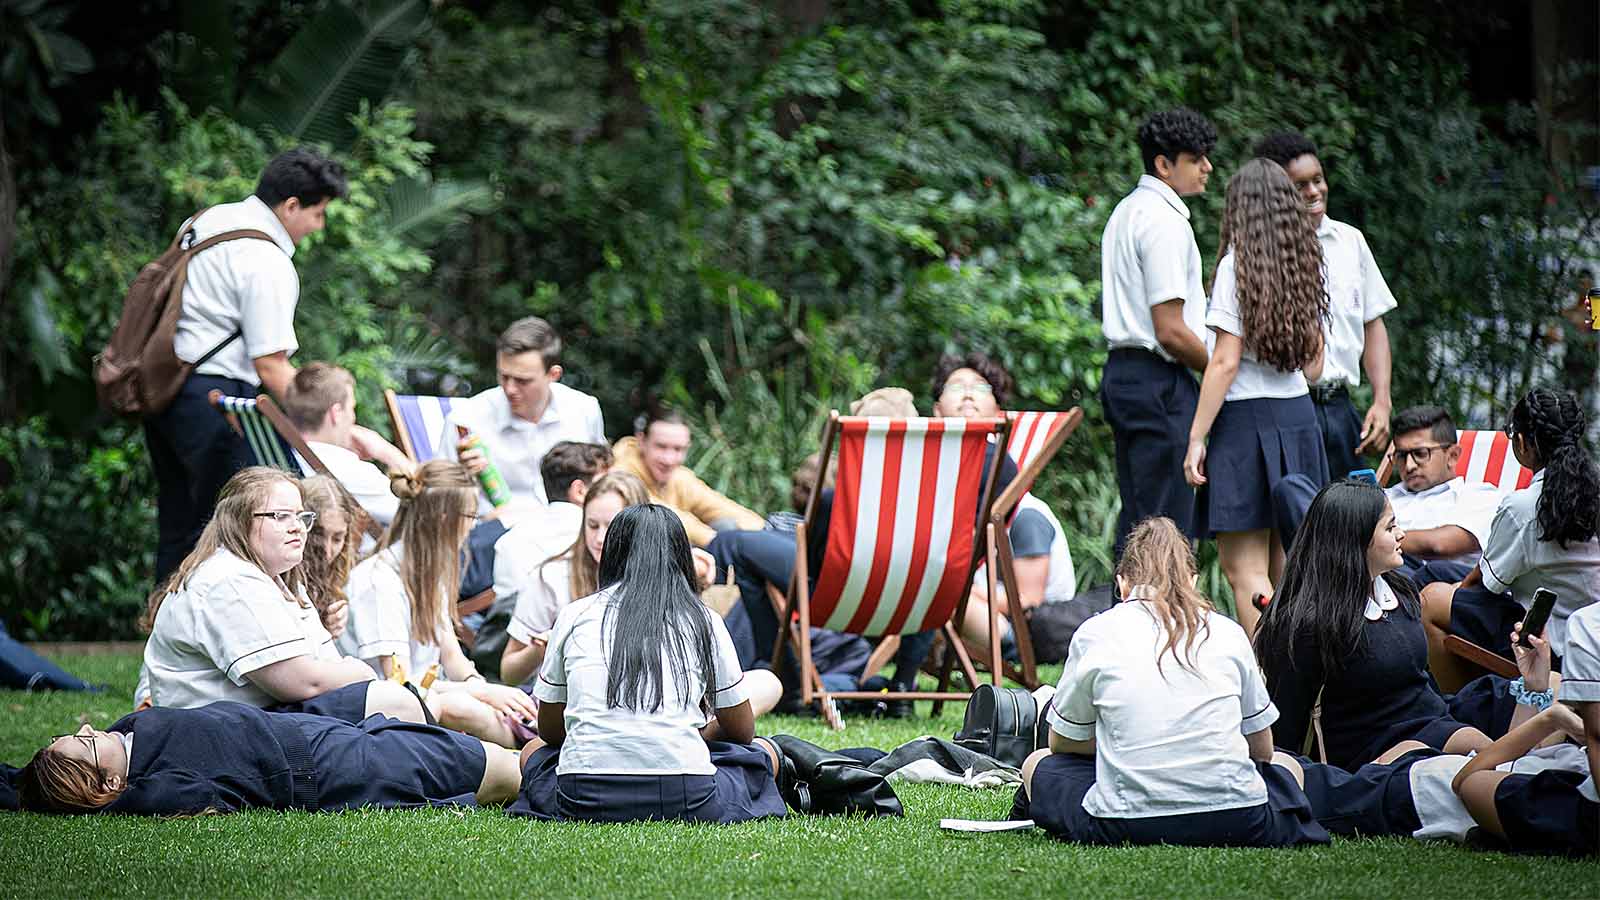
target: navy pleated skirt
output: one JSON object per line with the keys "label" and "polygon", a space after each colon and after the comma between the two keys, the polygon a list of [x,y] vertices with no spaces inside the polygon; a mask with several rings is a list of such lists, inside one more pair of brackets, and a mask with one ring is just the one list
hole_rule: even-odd
{"label": "navy pleated skirt", "polygon": [[1517,704],[1509,689],[1510,681],[1502,676],[1487,674],[1470,681],[1457,692],[1446,697],[1449,715],[1461,723],[1475,727],[1492,739],[1503,738],[1510,728],[1510,722]]}
{"label": "navy pleated skirt", "polygon": [[1421,827],[1410,784],[1410,769],[1418,761],[1440,755],[1436,749],[1413,750],[1389,764],[1369,763],[1352,772],[1297,756],[1304,772],[1303,790],[1310,803],[1315,818],[1329,833],[1347,836],[1410,836]]}
{"label": "navy pleated skirt", "polygon": [[559,751],[547,746],[536,749],[523,766],[523,783],[517,799],[506,810],[508,814],[551,820],[571,820],[595,822],[676,821],[729,823],[784,815],[787,809],[779,794],[767,753],[758,746],[708,741],[715,775],[619,775],[557,774]]}
{"label": "navy pleated skirt", "polygon": [[1328,482],[1328,464],[1322,436],[1309,394],[1287,399],[1262,398],[1224,402],[1210,432],[1205,459],[1206,482],[1198,504],[1208,534],[1273,528],[1275,523],[1271,491],[1285,476],[1298,473],[1309,477],[1319,489]]}
{"label": "navy pleated skirt", "polygon": [[[1453,634],[1509,659],[1513,657],[1509,634],[1527,612],[1510,594],[1498,594],[1481,587],[1460,587],[1453,594],[1450,616],[1449,631]],[[1553,669],[1559,672],[1559,664],[1553,659]]]}
{"label": "navy pleated skirt", "polygon": [[294,719],[305,738],[318,775],[318,809],[327,811],[371,807],[397,808],[443,805],[476,805],[476,793],[481,785],[487,761],[483,744],[475,738],[436,726],[405,722],[377,714],[353,725],[322,717],[298,714]]}
{"label": "navy pleated skirt", "polygon": [[1135,818],[1099,818],[1086,813],[1081,802],[1096,780],[1095,758],[1085,755],[1056,753],[1043,758],[1033,773],[1028,811],[1037,824],[1059,839],[1092,844],[1275,847],[1329,843],[1329,834],[1315,819],[1310,802],[1287,770],[1265,763],[1256,763],[1269,793],[1267,802],[1258,806],[1185,814]]}
{"label": "navy pleated skirt", "polygon": [[265,708],[267,712],[300,713],[329,717],[353,724],[360,723],[365,719],[368,688],[374,682],[369,681],[350,684],[303,701],[276,704]]}
{"label": "navy pleated skirt", "polygon": [[1600,852],[1600,805],[1583,797],[1578,788],[1585,779],[1583,774],[1560,770],[1548,770],[1532,775],[1510,775],[1500,781],[1495,793],[1495,806],[1509,843],[1517,851],[1558,855],[1595,855]]}

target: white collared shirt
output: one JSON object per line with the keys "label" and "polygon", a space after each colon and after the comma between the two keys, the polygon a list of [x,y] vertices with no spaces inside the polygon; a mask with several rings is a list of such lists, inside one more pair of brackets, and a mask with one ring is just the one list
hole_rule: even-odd
{"label": "white collared shirt", "polygon": [[570,600],[568,586],[569,566],[566,560],[553,557],[574,547],[582,527],[582,506],[560,501],[523,517],[495,542],[494,589],[497,600],[505,598],[514,600],[514,613],[506,628],[509,636],[525,644],[551,628],[560,609]]}
{"label": "white collared shirt", "polygon": [[1385,580],[1381,576],[1374,579],[1371,596],[1367,599],[1364,611],[1364,617],[1369,621],[1375,622],[1381,620],[1385,614],[1399,607],[1399,600]]}
{"label": "white collared shirt", "polygon": [[193,708],[225,699],[263,707],[279,702],[248,679],[249,674],[268,665],[302,655],[336,660],[340,655],[311,603],[289,601],[278,583],[257,566],[221,548],[197,567],[183,586],[163,599],[144,651],[152,702],[161,707]]}
{"label": "white collared shirt", "polygon": [[1192,651],[1194,670],[1183,667],[1170,651],[1157,658],[1167,640],[1166,630],[1144,602],[1130,600],[1087,620],[1074,635],[1060,683],[1046,717],[1054,730],[1070,740],[1096,740],[1096,782],[1081,801],[1085,812],[1101,818],[1142,818],[1258,806],[1268,801],[1266,787],[1250,755],[1245,736],[1269,727],[1278,718],[1247,636],[1237,623],[1215,612],[1207,612]]}
{"label": "white collared shirt", "polygon": [[1213,285],[1213,294],[1204,320],[1207,327],[1237,336],[1245,342],[1237,372],[1225,396],[1226,401],[1266,398],[1291,398],[1308,394],[1307,382],[1299,369],[1285,371],[1260,361],[1249,347],[1249,342],[1243,325],[1237,297],[1234,254],[1230,252],[1219,263]]}
{"label": "white collared shirt", "polygon": [[[1412,800],[1420,825],[1411,835],[1418,840],[1447,839],[1462,842],[1477,824],[1451,785],[1455,777],[1471,758],[1463,755],[1445,754],[1416,761],[1408,771]],[[1576,745],[1564,743],[1535,749],[1525,755],[1496,767],[1498,771],[1529,776],[1548,769],[1589,774],[1586,751]],[[1596,800],[1592,776],[1578,787],[1581,794],[1592,801]]]}
{"label": "white collared shirt", "polygon": [[[352,496],[363,509],[385,528],[391,524],[398,509],[399,499],[392,492],[389,478],[374,463],[361,459],[353,450],[333,444],[308,440],[307,444],[311,450],[327,468],[329,472]],[[295,460],[303,472],[311,472],[309,464],[296,451]]]}
{"label": "white collared shirt", "polygon": [[264,202],[253,195],[243,201],[211,207],[195,223],[196,241],[235,229],[258,229],[273,237],[272,243],[253,238],[224,242],[190,258],[173,349],[180,360],[194,362],[238,329],[243,335],[198,367],[195,372],[237,379],[250,384],[260,384],[252,359],[283,351],[292,353],[299,347],[292,323],[301,285],[292,262],[294,243],[278,218]]}
{"label": "white collared shirt", "polygon": [[[1503,495],[1495,487],[1484,482],[1467,483],[1463,477],[1458,476],[1420,492],[1411,492],[1402,482],[1385,489],[1398,524],[1403,531],[1426,530],[1452,525],[1462,528],[1476,539],[1480,548],[1487,546],[1492,521]],[[1452,560],[1470,565],[1477,562],[1480,552],[1461,554]]]}
{"label": "white collared shirt", "polygon": [[699,729],[708,720],[700,703],[708,694],[717,710],[737,706],[748,698],[738,657],[723,620],[699,604],[693,610],[706,616],[713,642],[712,673],[698,670],[695,660],[688,660],[690,689],[686,695],[678,690],[665,655],[661,658],[663,697],[662,707],[654,712],[641,712],[607,705],[611,636],[604,633],[607,625],[605,611],[613,593],[608,590],[572,602],[559,614],[533,694],[539,702],[565,703],[564,720],[568,734],[561,748],[557,774],[667,774],[710,775],[716,772]]}
{"label": "white collared shirt", "polygon": [[1172,358],[1157,340],[1150,308],[1173,299],[1184,299],[1183,320],[1203,343],[1209,342],[1205,325],[1206,303],[1200,254],[1189,222],[1190,211],[1172,188],[1155,176],[1142,175],[1136,188],[1120,202],[1107,222],[1102,238],[1103,331],[1109,348],[1144,348],[1171,362]]}
{"label": "white collared shirt", "polygon": [[[537,424],[514,416],[503,389],[497,386],[453,405],[436,445],[444,458],[456,459],[457,426],[464,426],[482,439],[492,461],[504,478],[515,499],[546,504],[540,464],[543,457],[553,445],[565,441],[606,444],[601,408],[596,398],[556,382],[550,384],[550,402]],[[480,511],[487,512],[493,509],[486,497],[480,495]]]}
{"label": "white collared shirt", "polygon": [[1325,279],[1330,305],[1330,318],[1324,329],[1327,347],[1321,384],[1344,383],[1352,387],[1360,384],[1360,368],[1365,339],[1365,324],[1396,308],[1397,304],[1360,230],[1325,215],[1317,233],[1323,250]]}
{"label": "white collared shirt", "polygon": [[1536,510],[1544,485],[1545,471],[1539,470],[1527,488],[1505,495],[1492,521],[1490,534],[1479,563],[1484,587],[1494,593],[1510,592],[1515,600],[1525,608],[1530,607],[1534,590],[1542,586],[1556,592],[1557,600],[1545,630],[1553,652],[1564,657],[1566,653],[1568,617],[1600,598],[1600,539],[1570,544],[1564,549],[1558,543],[1540,541]]}
{"label": "white collared shirt", "polygon": [[[1560,700],[1568,702],[1600,702],[1600,604],[1591,604],[1571,614],[1567,622],[1567,641],[1560,687]],[[1592,772],[1590,778],[1580,786],[1580,790],[1588,800],[1600,802]]]}
{"label": "white collared shirt", "polygon": [[392,656],[413,682],[419,681],[426,670],[440,660],[440,641],[455,640],[447,607],[441,607],[442,615],[432,642],[419,642],[412,636],[412,608],[399,569],[403,556],[402,544],[394,544],[360,562],[351,573],[346,589],[348,600],[348,618],[346,628],[337,641],[343,654],[364,660],[381,676],[381,659]]}

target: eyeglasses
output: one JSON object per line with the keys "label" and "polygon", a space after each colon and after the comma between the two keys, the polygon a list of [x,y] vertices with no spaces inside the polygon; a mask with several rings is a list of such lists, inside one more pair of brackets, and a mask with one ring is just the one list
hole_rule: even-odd
{"label": "eyeglasses", "polygon": [[291,521],[298,520],[306,531],[310,531],[318,517],[314,511],[301,511],[274,510],[254,513],[251,517],[260,518],[267,518],[282,527],[287,527]]}
{"label": "eyeglasses", "polygon": [[965,384],[947,383],[940,396],[963,396],[978,397],[989,396],[993,394],[993,389],[991,385],[985,382],[974,382]]}
{"label": "eyeglasses", "polygon": [[1430,444],[1407,449],[1396,448],[1392,451],[1395,462],[1399,465],[1405,465],[1408,459],[1419,465],[1426,464],[1435,449],[1444,449],[1452,445],[1440,444]]}
{"label": "eyeglasses", "polygon": [[70,737],[78,740],[86,745],[90,751],[93,763],[99,783],[98,787],[103,789],[105,785],[105,775],[98,762],[98,743],[92,735],[87,735],[76,732],[53,736],[50,740],[51,745],[62,738]]}

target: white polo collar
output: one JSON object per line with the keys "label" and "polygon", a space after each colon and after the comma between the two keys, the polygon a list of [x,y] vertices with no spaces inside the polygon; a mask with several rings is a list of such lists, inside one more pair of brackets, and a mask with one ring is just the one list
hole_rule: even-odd
{"label": "white polo collar", "polygon": [[252,217],[260,219],[260,229],[266,232],[286,255],[292,257],[295,251],[295,244],[280,220],[269,206],[258,197],[253,194],[246,199],[245,204]]}
{"label": "white polo collar", "polygon": [[1155,191],[1158,195],[1181,214],[1185,219],[1189,219],[1191,215],[1190,211],[1177,194],[1169,185],[1156,176],[1145,174],[1139,178],[1138,187]]}
{"label": "white polo collar", "polygon": [[1363,616],[1369,621],[1379,621],[1385,613],[1398,608],[1399,601],[1393,590],[1381,576],[1374,579],[1372,595],[1366,602]]}
{"label": "white polo collar", "polygon": [[1407,496],[1418,499],[1434,497],[1454,490],[1460,484],[1464,484],[1464,478],[1456,476],[1448,480],[1425,490],[1416,492],[1410,491],[1404,487],[1403,482],[1400,486],[1402,492]]}
{"label": "white polo collar", "polygon": [[494,409],[495,419],[500,430],[535,429],[561,422],[560,392],[557,384],[553,383],[550,386],[550,398],[542,417],[536,422],[523,419],[513,413],[503,389],[499,389],[491,398]]}

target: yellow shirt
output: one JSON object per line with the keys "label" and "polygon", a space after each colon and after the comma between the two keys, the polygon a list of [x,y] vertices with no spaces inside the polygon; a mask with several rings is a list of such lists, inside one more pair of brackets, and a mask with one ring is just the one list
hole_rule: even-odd
{"label": "yellow shirt", "polygon": [[644,463],[638,440],[631,435],[618,441],[613,448],[615,469],[629,472],[639,477],[645,484],[651,500],[671,508],[680,516],[691,543],[699,548],[708,545],[717,532],[707,523],[731,519],[740,530],[759,530],[765,526],[762,517],[711,488],[685,466],[679,466],[664,484],[656,482]]}

